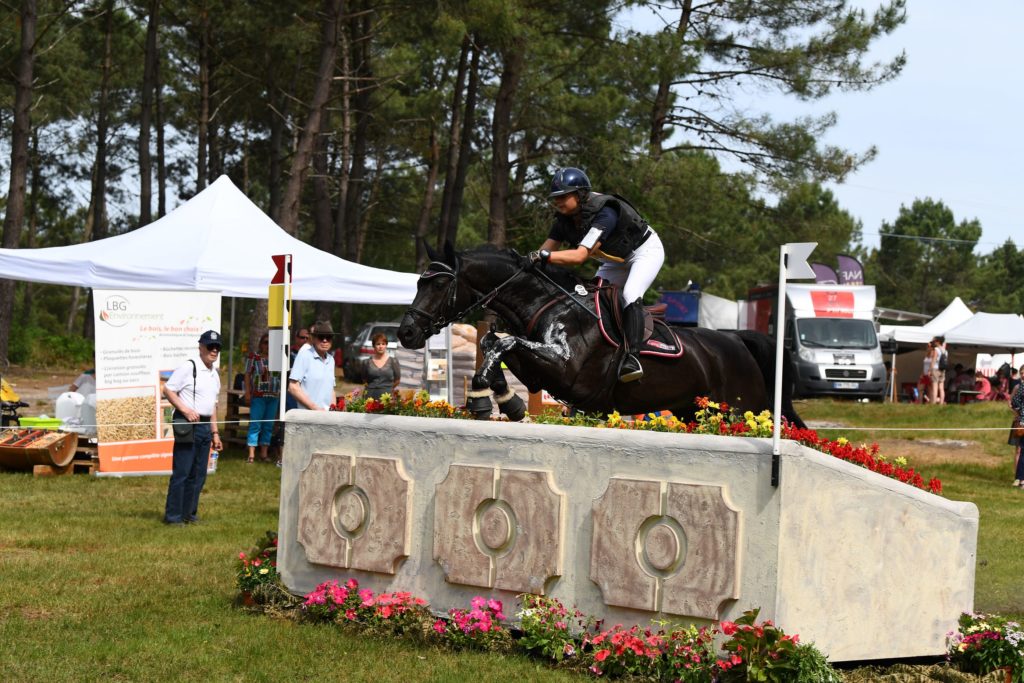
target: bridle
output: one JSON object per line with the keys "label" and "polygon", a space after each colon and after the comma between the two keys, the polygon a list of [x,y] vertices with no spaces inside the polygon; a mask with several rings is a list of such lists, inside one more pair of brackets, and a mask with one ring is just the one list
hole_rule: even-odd
{"label": "bridle", "polygon": [[[440,307],[437,317],[415,306],[410,306],[408,312],[417,315],[426,322],[426,326],[420,326],[421,331],[431,336],[438,334],[442,329],[452,323],[460,320],[475,310],[486,306],[498,295],[505,286],[515,279],[530,266],[522,265],[507,278],[474,302],[459,312],[446,315],[440,313],[445,310],[454,311],[457,296],[459,261],[457,256],[454,267],[439,261],[430,262],[420,279],[425,280],[437,277],[446,277],[450,279],[446,293],[446,302]],[[593,317],[598,318],[596,314],[578,301],[568,292],[554,281],[541,269],[536,269],[538,273],[571,301],[578,304]]]}
{"label": "bridle", "polygon": [[513,280],[525,270],[526,266],[520,267],[506,279],[474,302],[460,311],[443,315],[443,310],[454,311],[457,297],[459,261],[457,257],[454,267],[442,262],[436,261],[430,262],[420,279],[425,280],[437,277],[445,277],[450,279],[445,296],[446,302],[439,308],[438,315],[433,315],[415,306],[410,306],[408,312],[418,315],[427,325],[421,325],[421,330],[429,336],[434,336],[451,323],[459,321],[472,312],[489,304],[509,282]]}

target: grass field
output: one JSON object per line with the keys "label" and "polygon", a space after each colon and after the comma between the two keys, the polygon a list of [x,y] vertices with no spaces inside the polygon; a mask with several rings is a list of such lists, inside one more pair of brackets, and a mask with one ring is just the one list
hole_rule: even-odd
{"label": "grass field", "polygon": [[[235,558],[268,529],[277,529],[279,469],[266,465],[245,465],[240,451],[222,455],[219,472],[209,477],[200,508],[203,524],[175,529],[160,524],[166,477],[112,479],[81,476],[35,479],[29,474],[0,472],[0,681],[184,680],[193,681],[250,680],[441,681],[473,679],[547,681],[580,679],[522,657],[439,651],[398,641],[361,638],[333,629],[256,616],[233,608]],[[948,498],[974,501],[981,509],[976,608],[1024,616],[1021,578],[1024,574],[1024,493],[1010,489],[1012,453],[1005,443],[1009,412],[1003,405],[936,408],[814,401],[797,406],[804,418],[844,423],[844,430],[821,432],[832,438],[844,433],[855,442],[885,439],[889,457],[900,456],[894,437],[909,446],[926,439],[973,440],[984,457],[958,463],[955,451],[920,468],[926,476],[940,476]],[[901,432],[860,432],[853,427],[901,427]],[[916,431],[936,427],[954,427],[961,431]],[[964,430],[987,426],[1001,431],[977,432]],[[907,576],[907,590],[913,591],[915,577]]]}

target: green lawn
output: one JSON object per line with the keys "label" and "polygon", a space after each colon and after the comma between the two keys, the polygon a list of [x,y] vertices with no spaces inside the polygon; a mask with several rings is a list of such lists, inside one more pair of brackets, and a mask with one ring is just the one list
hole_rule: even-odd
{"label": "green lawn", "polygon": [[[235,557],[277,524],[279,469],[266,465],[245,465],[240,451],[222,456],[219,472],[209,478],[201,503],[202,524],[177,529],[160,524],[167,477],[110,479],[75,476],[35,479],[29,474],[0,472],[0,681],[178,680],[217,681],[343,680],[347,681],[580,680],[523,657],[440,651],[396,640],[360,638],[339,630],[259,616],[233,608]],[[968,438],[981,441],[1001,458],[999,468],[951,463],[923,468],[926,476],[940,476],[949,498],[974,501],[981,509],[976,608],[1024,616],[1021,576],[1024,569],[1024,493],[1009,488],[1010,451],[1004,440],[1010,412],[1003,406],[968,406],[925,412],[918,406],[809,402],[797,407],[807,419],[840,421],[851,426],[931,427],[937,424],[1003,427],[1002,432],[936,433],[912,431],[902,435],[913,438]],[[869,441],[879,435],[849,431],[852,441]],[[913,590],[914,577],[906,577],[907,590]]]}

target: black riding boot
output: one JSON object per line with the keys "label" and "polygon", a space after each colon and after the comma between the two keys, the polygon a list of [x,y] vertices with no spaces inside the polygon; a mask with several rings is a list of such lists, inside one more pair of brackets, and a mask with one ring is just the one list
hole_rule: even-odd
{"label": "black riding boot", "polygon": [[638,357],[643,335],[644,325],[642,302],[639,298],[638,300],[629,304],[623,311],[623,346],[624,354],[619,369],[619,381],[624,382],[631,382],[641,379],[644,373]]}

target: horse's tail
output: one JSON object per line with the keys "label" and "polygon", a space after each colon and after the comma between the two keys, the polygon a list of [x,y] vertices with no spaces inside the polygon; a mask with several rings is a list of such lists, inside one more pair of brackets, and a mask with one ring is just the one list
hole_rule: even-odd
{"label": "horse's tail", "polygon": [[[775,364],[776,354],[775,346],[772,338],[765,334],[755,330],[738,330],[733,333],[742,341],[755,360],[762,374],[765,388],[769,395],[769,404],[774,396],[774,386],[776,370]],[[796,412],[792,402],[793,396],[793,379],[795,375],[795,368],[789,350],[784,348],[783,352],[782,395],[781,408],[782,414],[790,423],[799,428],[806,428],[805,424]]]}

